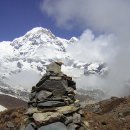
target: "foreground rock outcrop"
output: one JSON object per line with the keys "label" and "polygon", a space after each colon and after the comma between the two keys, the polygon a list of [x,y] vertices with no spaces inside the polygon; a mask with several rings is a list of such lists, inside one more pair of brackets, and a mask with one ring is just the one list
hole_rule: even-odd
{"label": "foreground rock outcrop", "polygon": [[27,117],[25,128],[21,129],[28,130],[87,130],[87,128],[86,124],[84,120],[84,115],[83,111],[80,106],[79,101],[75,99],[75,95],[76,85],[74,81],[73,81],[71,77],[69,77],[61,72],[61,67],[62,63],[56,62],[54,62],[47,66],[47,71],[45,75],[42,78],[32,89],[30,96],[30,100],[28,103],[28,109],[26,113]]}

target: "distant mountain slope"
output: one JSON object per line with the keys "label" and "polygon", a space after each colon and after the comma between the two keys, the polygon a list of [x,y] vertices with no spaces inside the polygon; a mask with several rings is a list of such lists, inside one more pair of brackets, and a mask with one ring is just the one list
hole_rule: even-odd
{"label": "distant mountain slope", "polygon": [[[0,108],[2,108],[1,106],[2,106],[8,109],[12,109],[12,108],[25,107],[27,106],[27,102],[24,101],[14,97],[15,97],[9,96],[8,95],[0,94]],[[0,109],[1,110],[1,109]]]}

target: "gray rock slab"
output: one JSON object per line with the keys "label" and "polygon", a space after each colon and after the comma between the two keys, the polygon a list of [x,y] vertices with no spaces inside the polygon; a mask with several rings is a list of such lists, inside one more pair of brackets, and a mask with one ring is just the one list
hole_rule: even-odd
{"label": "gray rock slab", "polygon": [[39,112],[37,108],[35,107],[30,107],[29,109],[28,107],[27,113],[26,111],[25,115],[32,115],[34,113],[38,113]]}
{"label": "gray rock slab", "polygon": [[44,124],[51,123],[56,121],[60,121],[64,116],[64,115],[58,112],[48,112],[44,113],[34,113],[33,115],[33,119],[37,122]]}
{"label": "gray rock slab", "polygon": [[37,130],[69,130],[67,128],[63,123],[59,122],[57,122],[44,126],[41,127]]}
{"label": "gray rock slab", "polygon": [[43,90],[47,90],[52,92],[54,96],[64,96],[62,95],[66,94],[67,90],[66,91],[67,85],[67,81],[65,80],[47,80],[39,87]]}
{"label": "gray rock slab", "polygon": [[42,100],[43,100],[51,96],[52,94],[53,93],[45,90],[43,90],[41,91],[36,94],[36,99],[41,101]]}
{"label": "gray rock slab", "polygon": [[64,102],[56,101],[48,101],[46,102],[38,103],[37,106],[40,107],[56,107],[65,105],[65,103]]}
{"label": "gray rock slab", "polygon": [[72,116],[68,116],[67,118],[66,116],[65,123],[67,125],[73,122],[73,117]]}
{"label": "gray rock slab", "polygon": [[66,106],[58,107],[56,110],[60,113],[64,114],[64,115],[73,113],[77,111],[78,109],[78,108],[72,105],[68,105],[70,106]]}
{"label": "gray rock slab", "polygon": [[80,123],[81,121],[81,115],[77,113],[74,113],[73,116],[73,122],[76,123]]}

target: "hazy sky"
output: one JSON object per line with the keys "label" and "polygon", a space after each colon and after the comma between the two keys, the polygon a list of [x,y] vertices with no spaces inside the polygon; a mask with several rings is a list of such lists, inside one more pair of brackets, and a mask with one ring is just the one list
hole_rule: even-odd
{"label": "hazy sky", "polygon": [[69,38],[73,36],[79,36],[83,30],[83,28],[74,29],[74,28],[71,30],[66,28],[60,27],[57,26],[55,20],[52,18],[50,16],[49,18],[47,13],[41,10],[41,3],[45,1],[46,0],[0,0],[0,41],[3,41],[12,40],[17,37],[24,35],[26,32],[35,27],[40,26],[50,29],[55,35],[60,37]]}

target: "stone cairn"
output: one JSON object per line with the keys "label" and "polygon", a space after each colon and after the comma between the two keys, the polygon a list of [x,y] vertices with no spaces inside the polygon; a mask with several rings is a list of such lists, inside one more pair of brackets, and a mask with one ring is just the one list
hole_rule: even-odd
{"label": "stone cairn", "polygon": [[27,116],[26,127],[24,130],[87,130],[86,125],[84,121],[84,115],[83,111],[80,106],[79,102],[75,98],[76,83],[73,81],[71,77],[69,77],[61,72],[61,67],[62,63],[58,62],[54,62],[47,66],[47,70],[45,75],[42,78],[36,85],[36,86],[32,88],[30,96],[29,95],[30,100],[28,103],[28,109],[26,113]]}

